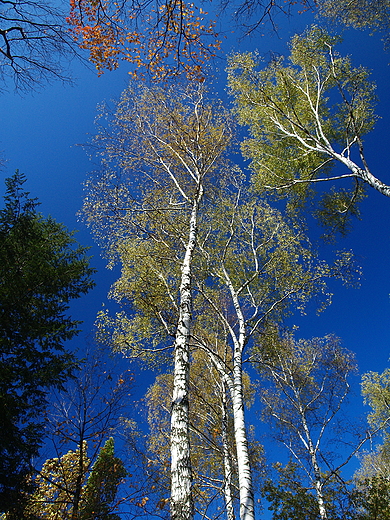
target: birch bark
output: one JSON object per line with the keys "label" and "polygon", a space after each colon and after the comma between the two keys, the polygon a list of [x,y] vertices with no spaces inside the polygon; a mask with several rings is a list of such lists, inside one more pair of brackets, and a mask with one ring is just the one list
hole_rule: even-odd
{"label": "birch bark", "polygon": [[242,367],[237,364],[234,369],[234,387],[233,400],[234,422],[235,438],[237,454],[238,475],[239,481],[240,503],[240,520],[254,520],[255,516],[252,477],[252,475],[249,458],[247,433],[245,421],[244,406],[242,376]]}
{"label": "birch bark", "polygon": [[228,412],[226,394],[226,387],[225,382],[221,378],[222,412],[222,431],[221,436],[223,453],[224,469],[224,494],[227,520],[235,520],[232,491],[232,478],[233,472],[231,456],[228,443]]}
{"label": "birch bark", "polygon": [[199,194],[193,204],[190,222],[189,236],[182,268],[180,291],[179,318],[174,348],[174,375],[171,418],[171,514],[172,520],[190,520],[193,516],[193,503],[191,489],[192,484],[189,429],[189,341],[191,332],[192,312],[192,291],[191,282],[192,260],[196,243],[198,207],[204,191],[200,187]]}

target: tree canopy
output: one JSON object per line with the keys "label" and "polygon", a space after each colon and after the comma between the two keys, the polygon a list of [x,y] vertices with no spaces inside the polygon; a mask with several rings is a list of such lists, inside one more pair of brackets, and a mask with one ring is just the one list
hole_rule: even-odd
{"label": "tree canopy", "polygon": [[374,108],[376,100],[374,83],[370,80],[368,71],[361,67],[353,67],[349,57],[343,57],[334,49],[340,38],[329,35],[322,27],[309,27],[303,35],[295,35],[291,41],[291,53],[287,62],[282,57],[271,61],[263,70],[259,70],[259,61],[255,54],[247,53],[236,54],[231,58],[229,70],[229,86],[235,100],[235,111],[241,123],[249,127],[250,137],[245,140],[242,146],[243,153],[250,160],[253,171],[253,183],[257,190],[269,190],[278,196],[300,203],[304,200],[310,200],[314,187],[323,184],[325,189],[331,186],[321,198],[314,212],[321,222],[333,231],[344,233],[348,229],[350,215],[359,216],[359,203],[365,195],[366,187],[373,188],[386,196],[390,196],[390,188],[372,173],[366,159],[363,141],[364,136],[373,129],[376,119]]}
{"label": "tree canopy", "polygon": [[65,342],[78,334],[80,322],[68,316],[69,302],[89,291],[94,285],[90,278],[94,270],[90,268],[85,248],[77,245],[73,236],[66,228],[49,217],[45,218],[36,212],[37,202],[23,190],[24,176],[18,172],[6,181],[7,189],[4,208],[0,210],[0,321],[1,327],[0,344],[1,348],[0,367],[0,415],[1,427],[0,502],[2,511],[14,505],[18,490],[30,468],[31,458],[37,454],[42,441],[44,427],[43,416],[48,390],[55,387],[60,388],[71,375],[77,363],[73,354],[65,348]]}
{"label": "tree canopy", "polygon": [[10,78],[16,89],[23,92],[36,89],[46,82],[54,79],[69,80],[69,76],[66,71],[70,60],[80,54],[67,27],[65,21],[66,13],[59,8],[58,4],[49,0],[38,1],[20,0],[0,0],[0,81],[5,89],[8,85]]}

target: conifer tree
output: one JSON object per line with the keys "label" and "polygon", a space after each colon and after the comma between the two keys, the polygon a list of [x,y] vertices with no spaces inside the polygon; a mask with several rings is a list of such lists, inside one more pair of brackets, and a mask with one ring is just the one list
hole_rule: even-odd
{"label": "conifer tree", "polygon": [[88,265],[85,248],[77,246],[72,234],[63,226],[50,217],[45,218],[36,211],[37,201],[30,198],[23,188],[25,177],[18,172],[6,181],[7,189],[4,208],[0,210],[0,352],[0,510],[5,511],[17,503],[18,491],[31,467],[31,459],[38,454],[44,431],[43,414],[49,389],[60,388],[71,375],[77,364],[74,355],[65,348],[65,342],[79,333],[79,323],[68,315],[69,301],[86,293],[94,285],[90,277],[93,271]]}

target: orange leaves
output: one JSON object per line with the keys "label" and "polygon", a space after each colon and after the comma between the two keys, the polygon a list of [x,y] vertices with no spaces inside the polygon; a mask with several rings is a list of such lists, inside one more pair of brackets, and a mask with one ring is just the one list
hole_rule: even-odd
{"label": "orange leaves", "polygon": [[161,498],[157,504],[156,508],[163,510],[167,504],[169,504],[170,500],[169,498]]}
{"label": "orange leaves", "polygon": [[138,506],[144,508],[147,503],[149,499],[148,497],[143,497],[139,503],[137,503]]}
{"label": "orange leaves", "polygon": [[[117,68],[119,64],[118,59],[120,52],[118,45],[121,41],[117,26],[120,19],[114,16],[115,23],[112,23],[102,15],[110,4],[96,0],[70,0],[70,14],[67,20],[76,41],[78,41],[80,47],[89,51],[90,55],[90,61],[94,63],[99,73],[103,73],[103,69],[113,70]],[[118,8],[115,9],[119,12]]]}
{"label": "orange leaves", "polygon": [[70,29],[81,48],[89,51],[90,58],[100,75],[105,69],[112,70],[119,66],[120,61],[126,61],[134,65],[131,75],[144,77],[146,71],[153,80],[161,80],[184,73],[189,79],[204,80],[203,65],[215,55],[221,44],[215,29],[215,23],[211,21],[206,22],[207,12],[191,3],[187,4],[182,0],[169,0],[155,9],[150,6],[149,15],[145,17],[145,8],[142,12],[131,6],[121,5],[109,0],[70,0],[70,14],[67,19]]}

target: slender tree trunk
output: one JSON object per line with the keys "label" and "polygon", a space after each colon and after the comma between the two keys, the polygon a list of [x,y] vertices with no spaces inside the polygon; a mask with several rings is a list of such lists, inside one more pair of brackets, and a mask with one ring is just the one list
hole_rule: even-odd
{"label": "slender tree trunk", "polygon": [[322,482],[320,469],[318,464],[317,459],[316,453],[310,441],[310,454],[312,462],[314,473],[315,482],[314,483],[316,492],[317,502],[320,514],[321,520],[327,520],[328,518],[327,511],[322,490]]}
{"label": "slender tree trunk", "polygon": [[310,434],[310,430],[307,423],[306,418],[305,412],[302,405],[300,403],[299,407],[299,411],[301,415],[303,428],[305,433],[307,444],[312,466],[314,475],[314,485],[316,492],[316,496],[321,520],[326,520],[328,519],[326,507],[322,491],[321,473],[319,465],[317,459],[317,451],[313,444],[312,438]]}
{"label": "slender tree trunk", "polygon": [[202,192],[193,203],[190,221],[189,237],[183,262],[180,289],[179,318],[174,348],[174,374],[171,421],[171,520],[191,520],[193,516],[192,483],[192,476],[190,454],[189,427],[189,340],[191,331],[192,313],[192,293],[191,278],[193,253],[195,248],[197,232],[197,214]]}
{"label": "slender tree trunk", "polygon": [[[72,501],[71,520],[77,520],[79,512],[81,497],[82,488],[85,476],[84,463],[85,465],[85,457],[86,457],[84,440],[81,440],[79,446],[78,472],[76,479],[73,497]],[[81,435],[81,439],[85,436]]]}
{"label": "slender tree trunk", "polygon": [[226,383],[230,393],[233,405],[233,412],[234,434],[236,448],[237,468],[239,484],[240,520],[255,520],[253,487],[252,480],[252,471],[250,466],[247,433],[245,419],[243,389],[242,372],[241,348],[236,346],[234,359],[233,376],[227,375],[223,367],[216,358],[211,355],[216,369],[219,370],[223,383]]}
{"label": "slender tree trunk", "polygon": [[224,381],[221,379],[222,415],[222,442],[223,450],[224,472],[224,493],[226,512],[227,520],[235,520],[232,492],[232,467],[231,456],[228,443],[228,417],[226,397],[226,389]]}
{"label": "slender tree trunk", "polygon": [[234,388],[233,397],[234,425],[236,446],[240,497],[240,520],[254,520],[255,516],[254,509],[254,502],[252,480],[252,474],[250,466],[247,436],[244,412],[243,385],[242,380],[242,369],[241,360],[239,366],[235,361],[234,374]]}
{"label": "slender tree trunk", "polygon": [[250,465],[247,435],[245,419],[243,390],[242,371],[242,354],[245,346],[246,334],[245,319],[240,304],[238,296],[225,266],[223,265],[224,278],[230,292],[237,317],[239,326],[238,338],[232,330],[231,334],[234,344],[233,367],[233,383],[230,388],[232,395],[235,439],[237,455],[237,464],[239,484],[240,506],[240,520],[255,520],[254,501],[252,478],[252,473]]}

